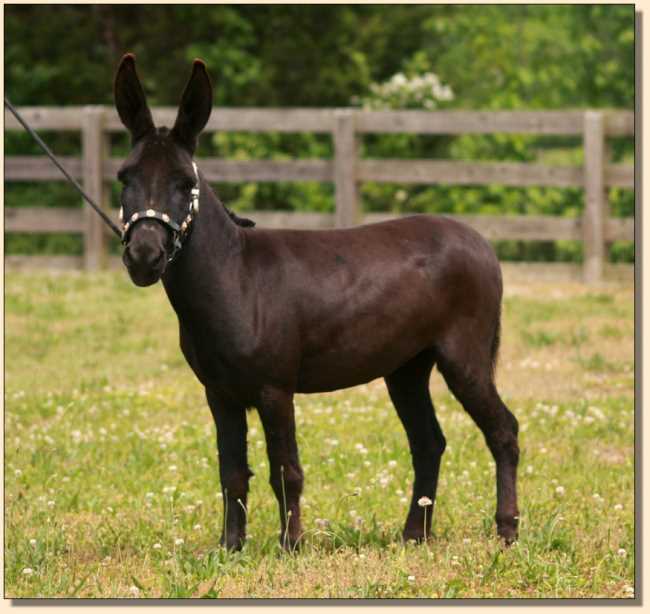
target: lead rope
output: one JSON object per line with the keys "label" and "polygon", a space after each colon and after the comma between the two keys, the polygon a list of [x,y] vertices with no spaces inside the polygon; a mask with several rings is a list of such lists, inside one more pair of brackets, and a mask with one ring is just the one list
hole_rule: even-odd
{"label": "lead rope", "polygon": [[78,183],[66,170],[59,162],[51,151],[38,135],[27,123],[20,114],[10,102],[6,96],[4,100],[5,105],[11,112],[25,129],[45,152],[50,159],[72,184],[91,207],[99,214],[102,219],[117,236],[122,240],[123,233],[104,211],[89,197]]}

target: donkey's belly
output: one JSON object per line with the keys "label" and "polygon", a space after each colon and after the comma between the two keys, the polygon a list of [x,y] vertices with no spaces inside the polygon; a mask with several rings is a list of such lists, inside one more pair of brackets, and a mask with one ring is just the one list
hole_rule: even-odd
{"label": "donkey's belly", "polygon": [[444,290],[436,292],[429,273],[421,267],[402,267],[398,270],[383,272],[382,284],[377,279],[377,275],[369,282],[363,279],[339,292],[333,290],[328,293],[327,309],[306,317],[308,323],[304,328],[307,332],[300,337],[303,341],[298,379],[298,391],[303,392],[327,391],[358,385],[390,374],[421,352],[432,347],[446,320],[445,315],[449,310],[448,299]]}
{"label": "donkey's belly", "polygon": [[370,319],[365,324],[357,323],[356,330],[329,337],[330,342],[323,345],[320,351],[313,351],[308,355],[303,357],[298,374],[297,391],[302,393],[330,391],[362,384],[390,374],[421,352],[433,347],[435,323],[431,321],[411,321],[408,326],[390,328],[386,323],[383,327],[378,323]]}

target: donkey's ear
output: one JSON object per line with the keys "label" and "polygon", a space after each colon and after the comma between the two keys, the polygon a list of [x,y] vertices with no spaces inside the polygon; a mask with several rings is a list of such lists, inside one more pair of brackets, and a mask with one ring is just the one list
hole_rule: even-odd
{"label": "donkey's ear", "polygon": [[154,129],[152,117],[146,101],[145,94],[135,69],[135,56],[130,53],[123,56],[117,71],[114,84],[114,96],[116,108],[122,122],[130,132],[134,143]]}
{"label": "donkey's ear", "polygon": [[178,113],[172,133],[180,142],[184,146],[193,154],[197,144],[198,136],[205,126],[209,118],[212,108],[212,86],[204,62],[198,59],[194,61],[192,73],[183,93]]}

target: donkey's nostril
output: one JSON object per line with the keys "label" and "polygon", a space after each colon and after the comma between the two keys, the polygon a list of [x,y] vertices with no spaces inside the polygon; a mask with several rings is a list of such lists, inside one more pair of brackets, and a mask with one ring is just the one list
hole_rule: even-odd
{"label": "donkey's nostril", "polygon": [[164,261],[165,255],[164,251],[158,248],[152,248],[146,245],[139,245],[135,246],[128,244],[124,252],[124,259],[126,266],[136,266],[156,269],[160,267]]}
{"label": "donkey's nostril", "polygon": [[157,268],[161,266],[163,264],[165,256],[164,252],[161,251],[155,259],[151,264],[152,267],[156,267]]}

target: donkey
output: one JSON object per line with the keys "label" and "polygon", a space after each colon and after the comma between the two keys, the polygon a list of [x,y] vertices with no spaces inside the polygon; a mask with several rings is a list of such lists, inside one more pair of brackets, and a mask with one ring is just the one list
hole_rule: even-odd
{"label": "donkey", "polygon": [[429,390],[429,376],[435,364],[454,395],[480,428],[496,463],[496,532],[508,544],[517,538],[516,473],[519,453],[517,421],[495,389],[494,370],[499,341],[502,288],[500,265],[490,245],[475,231],[451,218],[421,215],[347,229],[312,231],[260,229],[231,212],[218,200],[193,160],[198,138],[212,110],[212,87],[204,62],[195,59],[172,130],[155,127],[135,67],[134,55],[124,55],[115,76],[114,91],[117,113],[132,136],[132,150],[117,173],[122,185],[123,261],[134,284],[145,287],[161,280],[179,322],[181,351],[204,389],[216,426],[220,479],[224,502],[222,546],[239,550],[245,541],[248,482],[252,474],[247,463],[247,409],[257,408],[264,430],[270,467],[270,483],[279,504],[282,546],[292,551],[302,536],[299,500],[304,485],[295,432],[293,394],[324,392],[358,385],[382,377],[408,437],[414,472],[412,497],[402,537],[421,541],[429,535],[432,515],[417,503],[423,496],[435,501],[440,464],[446,441],[435,414]]}

